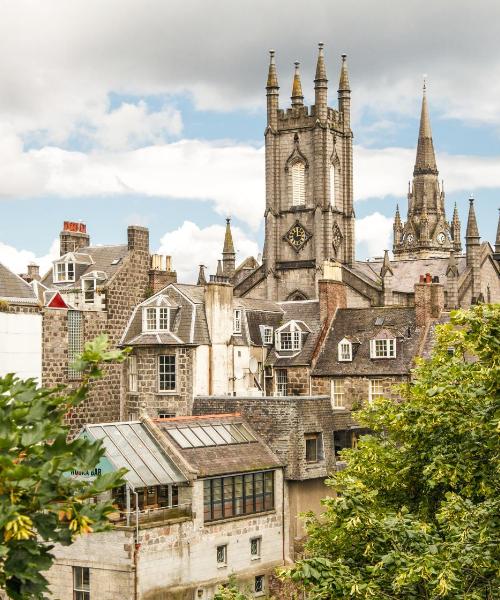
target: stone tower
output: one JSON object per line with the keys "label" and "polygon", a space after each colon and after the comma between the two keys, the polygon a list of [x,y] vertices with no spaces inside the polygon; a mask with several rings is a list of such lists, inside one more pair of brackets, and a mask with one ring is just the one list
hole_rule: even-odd
{"label": "stone tower", "polygon": [[304,105],[299,63],[296,63],[291,96],[291,108],[279,109],[279,88],[274,53],[271,53],[267,84],[267,126],[265,132],[266,176],[265,240],[263,256],[263,266],[266,272],[266,294],[268,298],[277,300],[311,298],[317,298],[317,283],[325,260],[333,259],[350,266],[354,261],[354,224],[352,170],[352,133],[350,127],[350,90],[346,58],[343,54],[338,93],[338,110],[328,106],[328,84],[322,43],[319,47],[314,85],[315,104],[309,107]]}
{"label": "stone tower", "polygon": [[397,207],[394,223],[394,239],[393,252],[395,257],[407,258],[448,257],[451,250],[461,252],[460,231],[460,223],[457,210],[455,209],[451,226],[446,219],[444,200],[445,196],[443,187],[439,183],[426,94],[426,87],[424,82],[421,113],[416,158],[413,174],[413,182],[408,191],[408,210],[406,223],[402,223]]}

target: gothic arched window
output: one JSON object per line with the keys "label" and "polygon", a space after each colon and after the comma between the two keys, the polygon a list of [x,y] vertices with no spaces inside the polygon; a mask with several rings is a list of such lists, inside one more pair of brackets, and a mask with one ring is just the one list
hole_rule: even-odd
{"label": "gothic arched window", "polygon": [[336,195],[335,191],[336,185],[336,177],[335,168],[334,164],[330,164],[330,203],[332,207],[336,207]]}
{"label": "gothic arched window", "polygon": [[304,163],[300,162],[296,162],[291,168],[292,190],[292,205],[296,206],[305,205],[305,167]]}

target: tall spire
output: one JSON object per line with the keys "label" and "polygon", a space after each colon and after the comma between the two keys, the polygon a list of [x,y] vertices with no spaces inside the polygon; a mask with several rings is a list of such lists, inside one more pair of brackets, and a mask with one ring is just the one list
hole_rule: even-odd
{"label": "tall spire", "polygon": [[293,82],[291,99],[292,101],[292,106],[303,106],[303,102],[304,98],[302,90],[300,74],[300,70],[299,68],[300,64],[297,60],[294,64],[295,64],[295,69]]}
{"label": "tall spire", "polygon": [[423,174],[431,174],[438,175],[438,173],[433,145],[432,134],[426,94],[426,83],[424,79],[422,102],[419,132],[416,159],[414,170],[414,175]]}
{"label": "tall spire", "polygon": [[230,218],[226,218],[226,226],[222,256],[223,256],[222,262],[223,264],[223,274],[227,277],[232,278],[235,272],[235,253],[230,223]]}
{"label": "tall spire", "polygon": [[495,253],[500,253],[500,208],[499,211],[499,216],[497,228],[495,246]]}
{"label": "tall spire", "polygon": [[324,56],[324,43],[318,43],[318,54],[315,79],[314,81],[315,85],[315,111],[317,118],[321,121],[326,120],[328,115],[327,100],[328,81],[326,71]]}
{"label": "tall spire", "polygon": [[456,252],[460,252],[462,247],[461,244],[461,224],[458,212],[457,203],[455,202],[452,220],[451,227],[451,233],[453,241],[453,248]]}
{"label": "tall spire", "polygon": [[230,221],[231,223],[231,218],[226,218],[226,226],[224,242],[223,250],[223,254],[235,254]]}
{"label": "tall spire", "polygon": [[466,233],[466,239],[469,240],[481,239],[480,238],[474,206],[474,199],[471,195],[469,202],[470,203],[468,217]]}
{"label": "tall spire", "polygon": [[346,91],[350,91],[350,86],[348,73],[347,60],[346,62],[347,54],[342,54],[342,62],[339,83],[339,87],[338,91],[341,92]]}
{"label": "tall spire", "polygon": [[267,94],[267,122],[269,127],[274,131],[277,127],[277,122],[278,116],[277,116],[279,105],[279,88],[276,68],[275,59],[275,54],[274,50],[270,50],[270,59],[268,75],[266,88]]}

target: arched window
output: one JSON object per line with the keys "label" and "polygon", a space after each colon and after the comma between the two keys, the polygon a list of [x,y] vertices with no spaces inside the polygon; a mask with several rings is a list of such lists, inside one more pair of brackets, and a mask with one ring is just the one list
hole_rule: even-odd
{"label": "arched window", "polygon": [[330,164],[330,203],[332,207],[336,207],[336,193],[335,195],[336,179],[335,166],[332,164]]}
{"label": "arched window", "polygon": [[291,171],[292,183],[292,205],[294,206],[305,205],[305,165],[301,162],[296,162],[292,167]]}

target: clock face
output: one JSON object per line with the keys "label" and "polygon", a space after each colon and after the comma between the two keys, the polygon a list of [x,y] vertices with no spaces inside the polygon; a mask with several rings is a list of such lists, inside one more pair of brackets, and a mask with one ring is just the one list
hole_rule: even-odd
{"label": "clock face", "polygon": [[437,238],[436,238],[439,244],[443,244],[445,242],[446,238],[445,234],[442,232],[440,232],[437,236]]}
{"label": "clock face", "polygon": [[307,235],[305,229],[300,225],[296,225],[291,228],[287,235],[288,236],[288,240],[295,248],[299,248],[303,245],[306,240]]}
{"label": "clock face", "polygon": [[297,221],[284,236],[284,239],[298,252],[312,236],[305,229],[301,224]]}

